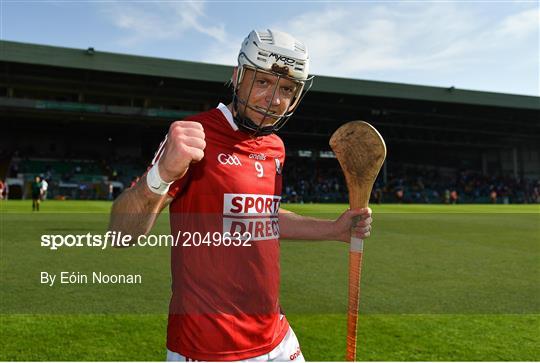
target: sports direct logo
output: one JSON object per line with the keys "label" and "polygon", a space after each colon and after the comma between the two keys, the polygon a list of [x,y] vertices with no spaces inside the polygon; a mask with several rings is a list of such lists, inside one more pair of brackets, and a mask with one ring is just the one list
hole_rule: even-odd
{"label": "sports direct logo", "polygon": [[279,228],[278,215],[281,197],[273,195],[247,194],[228,194],[224,194],[223,217],[223,232],[244,234],[249,233],[251,240],[258,241],[275,239],[279,239]]}
{"label": "sports direct logo", "polygon": [[224,165],[240,166],[242,165],[239,159],[236,155],[232,155],[228,154],[220,153],[217,158],[220,163]]}
{"label": "sports direct logo", "polygon": [[224,196],[224,203],[223,214],[226,216],[230,215],[235,216],[242,216],[261,217],[261,215],[273,216],[277,217],[279,210],[281,197],[273,195],[247,194],[232,194],[226,193]]}

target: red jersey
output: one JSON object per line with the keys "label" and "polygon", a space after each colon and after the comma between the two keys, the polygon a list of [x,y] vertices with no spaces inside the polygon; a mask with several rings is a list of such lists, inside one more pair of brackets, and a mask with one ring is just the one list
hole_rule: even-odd
{"label": "red jersey", "polygon": [[278,214],[282,185],[281,171],[284,161],[284,144],[277,134],[253,138],[237,128],[227,107],[221,104],[216,108],[188,119],[202,124],[206,137],[205,155],[202,161],[191,165],[186,176],[172,184],[168,194],[174,199],[170,205],[171,232],[174,238],[180,234],[182,243],[171,249],[172,295],[170,304],[167,340],[167,349],[195,360],[227,361],[244,359],[268,353],[278,345],[288,330],[288,322],[280,311],[279,298],[280,271]]}

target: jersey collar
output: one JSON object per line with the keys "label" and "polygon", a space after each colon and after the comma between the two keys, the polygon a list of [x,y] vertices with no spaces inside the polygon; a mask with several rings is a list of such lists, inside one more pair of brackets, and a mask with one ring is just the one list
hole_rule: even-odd
{"label": "jersey collar", "polygon": [[238,127],[235,122],[234,122],[232,113],[230,111],[227,106],[222,103],[219,103],[219,105],[217,107],[222,113],[234,131],[238,131]]}

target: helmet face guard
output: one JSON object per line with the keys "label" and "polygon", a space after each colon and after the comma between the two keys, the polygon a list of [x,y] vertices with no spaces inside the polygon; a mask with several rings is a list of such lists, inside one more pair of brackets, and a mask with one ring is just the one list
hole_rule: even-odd
{"label": "helmet face guard", "polygon": [[[272,71],[267,71],[254,66],[245,65],[237,70],[237,76],[233,92],[233,99],[234,117],[238,126],[244,130],[256,136],[268,135],[279,130],[288,120],[293,114],[300,102],[312,85],[313,77],[303,80],[299,80],[284,74]],[[267,104],[266,108],[250,104],[249,100],[254,91],[255,82],[261,74],[275,78],[271,91],[271,97]],[[287,99],[289,105],[283,114],[277,114],[271,111],[272,105],[276,97]],[[285,79],[295,85],[291,95],[287,97],[277,94],[281,89],[280,80]],[[246,114],[247,108],[263,116],[259,124],[248,118]],[[248,93],[245,99],[241,98],[238,93],[241,82],[249,83],[248,89]],[[246,70],[250,70],[251,76],[246,76]],[[270,119],[274,119],[272,123],[265,122]],[[263,92],[269,92],[268,90]]]}
{"label": "helmet face guard", "polygon": [[[238,65],[233,94],[233,114],[234,120],[238,127],[254,136],[267,135],[279,130],[290,118],[306,93],[312,86],[313,76],[308,77],[309,65],[309,59],[306,46],[287,33],[276,31],[257,31],[253,30],[243,42],[238,58]],[[276,98],[288,101],[287,109],[278,114],[272,109]],[[271,77],[271,88],[260,89],[255,82],[261,77],[267,79]],[[247,110],[262,115],[262,120],[256,123],[247,116]],[[261,105],[249,104],[253,95],[258,100],[264,96],[268,104]],[[286,84],[292,84],[292,90],[283,90],[283,80],[287,80]],[[242,86],[242,95],[239,91]]]}

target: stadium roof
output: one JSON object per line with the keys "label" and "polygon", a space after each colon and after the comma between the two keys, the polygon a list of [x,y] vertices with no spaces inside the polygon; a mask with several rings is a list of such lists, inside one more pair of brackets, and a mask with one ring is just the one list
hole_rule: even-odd
{"label": "stadium roof", "polygon": [[[0,41],[0,61],[42,65],[100,71],[126,73],[140,75],[217,82],[223,83],[230,78],[232,67],[228,66],[122,54],[103,52],[98,50],[66,48],[6,41]],[[331,77],[317,76],[312,91],[364,96],[393,98],[502,107],[520,108],[540,110],[540,97],[465,90],[452,88],[435,87]]]}

